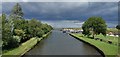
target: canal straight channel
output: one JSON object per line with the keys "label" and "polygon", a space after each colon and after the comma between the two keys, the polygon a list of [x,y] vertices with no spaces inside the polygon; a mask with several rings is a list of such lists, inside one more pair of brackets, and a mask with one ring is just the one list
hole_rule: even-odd
{"label": "canal straight channel", "polygon": [[91,46],[76,39],[69,35],[65,33],[60,32],[62,31],[57,30],[53,30],[51,34],[46,38],[40,42],[32,49],[23,56],[24,57],[26,57],[26,55],[101,55],[98,51]]}

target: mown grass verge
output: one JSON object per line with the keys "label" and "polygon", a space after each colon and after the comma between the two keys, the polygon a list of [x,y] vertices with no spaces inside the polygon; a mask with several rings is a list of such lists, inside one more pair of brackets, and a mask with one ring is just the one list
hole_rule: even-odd
{"label": "mown grass verge", "polygon": [[110,41],[113,43],[111,44],[117,45],[118,43],[118,37],[110,36],[103,36],[101,33],[100,35],[96,35],[95,37],[103,40],[107,42]]}
{"label": "mown grass verge", "polygon": [[92,39],[85,37],[79,34],[69,34],[85,42],[90,44],[90,45],[94,46],[104,53],[105,57],[116,57],[116,56],[118,52],[116,51],[118,51],[118,47],[115,45],[113,45],[103,42]]}
{"label": "mown grass verge", "polygon": [[49,35],[51,31],[49,32],[41,37],[42,38],[38,38],[34,37],[27,41],[23,43],[18,47],[11,50],[9,50],[1,55],[3,56],[1,57],[19,57],[23,56],[26,52],[33,48],[36,44]]}

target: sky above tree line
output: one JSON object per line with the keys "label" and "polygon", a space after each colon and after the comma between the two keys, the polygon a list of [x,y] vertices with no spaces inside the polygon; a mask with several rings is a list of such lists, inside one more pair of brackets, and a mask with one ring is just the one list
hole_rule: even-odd
{"label": "sky above tree line", "polygon": [[[83,22],[81,21],[84,21],[88,19],[89,17],[93,16],[97,16],[102,17],[105,21],[118,21],[118,3],[116,2],[22,2],[18,3],[20,4],[23,10],[24,14],[24,18],[28,19],[35,18],[41,20],[51,20],[49,21],[48,22],[48,23],[56,25],[58,23],[61,23],[57,21],[57,23],[56,22],[55,20],[65,20],[61,22],[65,22],[63,23],[68,25],[65,26],[67,26],[71,24],[69,23],[74,23],[70,25],[73,25],[76,27],[79,27],[77,26],[82,25]],[[9,15],[13,7],[16,3],[17,2],[3,2],[2,5],[2,12],[7,13],[5,14]],[[53,19],[54,21],[56,23],[53,23]],[[76,21],[80,20],[79,21],[79,22]],[[63,24],[60,25],[63,26]],[[77,25],[74,25],[75,23]],[[112,24],[112,25],[116,26],[113,24]],[[71,20],[73,21],[68,21]],[[113,22],[115,23],[117,22]]]}
{"label": "sky above tree line", "polygon": [[[98,16],[103,17],[105,20],[110,21],[108,20],[113,21],[114,21],[118,19],[118,3],[116,2],[21,2],[20,4],[22,8],[24,13],[24,17],[29,19],[34,18],[36,18],[42,20],[85,20],[92,16]],[[11,11],[13,7],[16,3],[14,2],[6,2],[2,3],[2,12],[7,13],[5,14],[10,14]]]}

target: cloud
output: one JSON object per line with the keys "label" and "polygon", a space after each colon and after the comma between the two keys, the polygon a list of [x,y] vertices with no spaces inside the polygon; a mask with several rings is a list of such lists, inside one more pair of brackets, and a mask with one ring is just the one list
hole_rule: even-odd
{"label": "cloud", "polygon": [[23,2],[23,0],[2,0],[2,2]]}
{"label": "cloud", "polygon": [[[46,23],[53,26],[55,28],[77,28],[81,27],[84,22],[85,21],[75,20],[49,20],[45,21],[43,20],[40,22],[45,23]],[[117,27],[115,26],[119,23],[118,22],[114,21],[107,21],[107,26],[110,27]]]}
{"label": "cloud", "polygon": [[[49,21],[51,20],[47,21],[42,21],[42,23],[46,23],[53,26],[55,28],[78,28],[82,26],[83,22],[84,21],[74,20],[61,20],[57,21],[59,20],[53,21]],[[74,23],[77,21],[80,21],[78,23]]]}
{"label": "cloud", "polygon": [[[20,4],[22,7],[24,13],[24,17],[28,19],[35,18],[40,19],[38,20],[42,20],[42,22],[47,23],[48,23],[53,26],[58,28],[63,27],[78,27],[82,26],[82,25],[86,19],[87,19],[92,16],[99,16],[103,17],[106,21],[117,21],[118,19],[118,6],[117,2],[28,2],[26,1],[28,0],[24,0],[27,2],[21,2],[20,3]],[[17,2],[3,2],[2,5],[2,12],[7,13],[5,14],[9,15],[13,7],[16,3]],[[110,23],[106,23],[109,24],[113,27],[116,27],[114,26],[118,23],[114,22],[115,23],[108,22]]]}
{"label": "cloud", "polygon": [[[73,19],[80,20],[85,20],[91,16],[100,16],[104,18],[106,20],[117,20],[118,15],[117,17],[118,8],[117,10],[118,7],[117,2],[20,2],[20,4],[22,7],[24,13],[24,17],[29,19],[34,18],[36,18],[42,20],[59,20],[70,19],[68,20],[72,19],[73,21]],[[13,2],[9,2],[5,3],[5,2],[2,4],[3,8],[2,7],[4,13],[10,14],[10,12],[15,4],[17,3]]]}
{"label": "cloud", "polygon": [[13,2],[12,3],[10,2],[5,2],[3,3],[2,4],[2,12],[7,13],[5,14],[10,14],[10,11],[11,13],[13,6],[17,3]]}
{"label": "cloud", "polygon": [[[88,0],[35,0],[37,1],[33,0],[29,0],[30,3],[31,2],[88,2]],[[27,1],[28,1],[28,0],[27,0]]]}
{"label": "cloud", "polygon": [[2,2],[118,2],[120,0],[2,0]]}

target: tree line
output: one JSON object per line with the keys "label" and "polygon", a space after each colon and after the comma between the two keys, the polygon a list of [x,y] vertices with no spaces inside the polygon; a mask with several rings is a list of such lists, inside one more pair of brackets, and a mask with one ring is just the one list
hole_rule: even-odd
{"label": "tree line", "polygon": [[2,38],[3,46],[2,44],[3,49],[8,49],[17,47],[22,43],[28,40],[33,37],[37,37],[38,38],[43,37],[41,36],[47,33],[53,29],[50,25],[41,23],[39,20],[32,18],[34,19],[27,20],[23,18],[24,14],[22,11],[22,9],[19,3],[17,3],[13,8],[10,15],[8,16],[4,13],[2,13],[1,17],[0,15],[0,19],[2,20]]}

